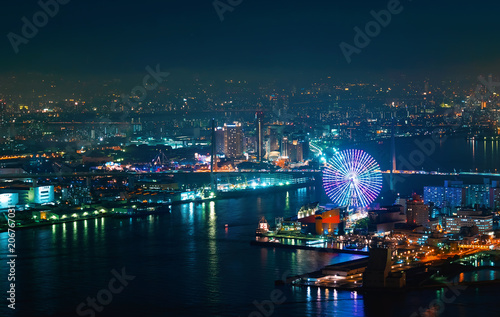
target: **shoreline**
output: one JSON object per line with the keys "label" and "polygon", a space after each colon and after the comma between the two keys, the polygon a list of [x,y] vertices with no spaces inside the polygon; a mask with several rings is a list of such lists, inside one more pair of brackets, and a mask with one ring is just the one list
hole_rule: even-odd
{"label": "shoreline", "polygon": [[[219,200],[223,200],[239,198],[250,195],[258,195],[275,193],[306,187],[314,185],[314,181],[310,181],[302,184],[294,184],[247,190],[219,193],[219,196],[202,200],[196,200],[176,201],[164,204],[162,205],[168,206],[181,205],[185,204],[210,202]],[[77,222],[86,220],[101,219],[99,218],[120,216],[124,218],[144,217],[145,216],[166,214],[171,212],[152,212],[154,213],[127,215],[126,214],[112,213],[103,214],[96,216],[89,216],[85,218],[51,221],[30,223],[21,225],[15,227],[16,230],[24,230],[66,223]],[[8,232],[8,226],[0,229],[0,233],[4,232]]]}

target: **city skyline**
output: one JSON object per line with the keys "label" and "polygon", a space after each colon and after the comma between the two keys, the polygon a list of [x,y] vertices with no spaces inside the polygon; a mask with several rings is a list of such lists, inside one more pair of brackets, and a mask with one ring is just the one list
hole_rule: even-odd
{"label": "city skyline", "polygon": [[467,316],[496,316],[500,277],[500,44],[496,40],[497,4],[486,1],[374,0],[332,1],[166,0],[122,1],[31,0],[5,3],[0,26],[4,37],[0,42],[0,276],[0,316],[40,317],[209,316],[289,317],[344,316],[374,317]]}

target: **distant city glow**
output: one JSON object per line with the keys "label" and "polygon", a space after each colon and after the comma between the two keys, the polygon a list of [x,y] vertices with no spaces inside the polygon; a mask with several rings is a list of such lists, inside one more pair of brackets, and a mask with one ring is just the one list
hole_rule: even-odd
{"label": "distant city glow", "polygon": [[339,206],[347,206],[355,208],[360,207],[368,207],[378,196],[382,187],[382,175],[378,163],[368,154],[361,150],[350,149],[339,152],[328,162],[323,174],[324,187],[328,196],[333,202]]}

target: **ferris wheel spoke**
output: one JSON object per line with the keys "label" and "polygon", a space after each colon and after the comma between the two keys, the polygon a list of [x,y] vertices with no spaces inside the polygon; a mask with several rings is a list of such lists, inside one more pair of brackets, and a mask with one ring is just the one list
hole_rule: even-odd
{"label": "ferris wheel spoke", "polygon": [[376,199],[380,192],[382,187],[382,178],[380,168],[376,161],[364,151],[360,150],[349,149],[337,153],[327,164],[324,174],[324,183],[325,191],[332,201],[338,205],[345,205],[353,207],[366,207]]}

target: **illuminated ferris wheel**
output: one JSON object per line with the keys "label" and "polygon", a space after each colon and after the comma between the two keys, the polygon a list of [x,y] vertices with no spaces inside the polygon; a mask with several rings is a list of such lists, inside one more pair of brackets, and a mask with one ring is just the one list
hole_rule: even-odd
{"label": "illuminated ferris wheel", "polygon": [[323,180],[324,188],[328,196],[333,202],[339,206],[352,208],[365,207],[369,206],[379,195],[382,187],[382,175],[378,163],[374,160],[372,156],[361,150],[350,149],[339,152],[328,162],[323,174]]}

